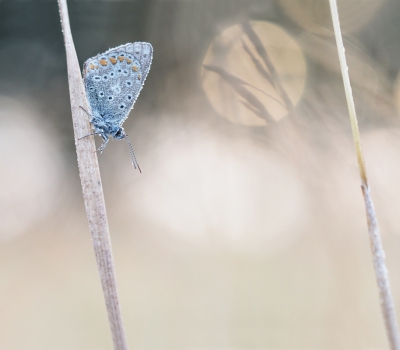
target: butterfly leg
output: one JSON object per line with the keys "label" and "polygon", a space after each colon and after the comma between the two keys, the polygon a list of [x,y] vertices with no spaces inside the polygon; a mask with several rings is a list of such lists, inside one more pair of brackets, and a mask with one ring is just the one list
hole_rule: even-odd
{"label": "butterfly leg", "polygon": [[103,133],[97,132],[93,133],[92,133],[79,138],[77,139],[80,140],[87,137],[95,135],[100,135]]}
{"label": "butterfly leg", "polygon": [[99,147],[98,152],[99,150],[101,154],[107,145],[109,141],[109,139],[107,135],[103,134],[102,133],[103,142],[101,146]]}

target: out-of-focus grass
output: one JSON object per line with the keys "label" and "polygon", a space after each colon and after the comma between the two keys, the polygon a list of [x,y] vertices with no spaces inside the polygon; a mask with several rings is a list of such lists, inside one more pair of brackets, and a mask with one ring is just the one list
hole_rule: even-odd
{"label": "out-of-focus grass", "polygon": [[[143,171],[141,175],[133,170],[124,143],[112,142],[100,158],[122,307],[131,349],[358,349],[386,347],[369,247],[365,239],[366,223],[343,91],[332,33],[325,31],[329,23],[320,26],[321,33],[311,33],[279,7],[262,1],[174,2],[154,2],[70,3],[72,24],[80,61],[127,41],[150,41],[155,48],[155,59],[146,86],[126,124]],[[1,227],[0,261],[1,277],[0,349],[107,349],[111,347],[106,315],[81,197],[75,159],[62,47],[57,48],[58,16],[54,24],[46,22],[51,6],[23,4],[15,11],[2,1],[0,15],[10,18],[0,22],[8,41],[0,41],[0,57],[34,57],[35,65],[27,65],[32,73],[46,61],[45,73],[24,80],[13,73],[21,61],[10,59],[0,75],[0,92],[17,102],[18,108],[0,120],[6,151],[15,163],[1,162],[2,193],[16,189],[18,196],[13,197],[18,224],[14,229]],[[227,28],[249,20],[271,22],[299,46],[307,66],[303,90],[295,106],[295,118],[288,118],[282,112],[277,123],[259,127],[233,123],[215,111],[201,85],[202,61],[213,40]],[[368,164],[370,181],[381,226],[394,297],[399,294],[398,252],[400,226],[397,213],[399,134],[395,101],[398,53],[395,39],[398,11],[397,4],[386,2],[372,15],[362,11],[370,6],[365,1],[356,16],[368,16],[367,25],[345,34],[349,66]],[[14,164],[27,166],[23,180],[11,175]],[[22,124],[21,133],[7,132],[6,123]],[[29,15],[31,28],[44,28],[36,33],[25,26],[22,14]],[[254,66],[241,41],[242,59]],[[25,115],[39,124],[18,121]],[[44,189],[35,194],[36,182]],[[22,214],[27,207],[32,215]],[[14,30],[5,32],[5,24]]]}

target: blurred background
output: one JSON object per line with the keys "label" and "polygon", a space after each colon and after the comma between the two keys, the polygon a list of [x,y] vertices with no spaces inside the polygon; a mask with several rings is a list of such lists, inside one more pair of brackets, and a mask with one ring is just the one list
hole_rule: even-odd
{"label": "blurred background", "polygon": [[[85,60],[118,45],[136,41],[149,41],[154,47],[153,64],[141,95],[124,126],[131,138],[143,174],[133,170],[126,141],[112,141],[99,158],[113,246],[123,316],[130,349],[246,350],[281,349],[388,349],[373,270],[360,183],[327,0],[140,0],[136,1],[69,1],[69,14],[80,66]],[[56,1],[13,1],[0,1],[0,325],[0,348],[14,350],[98,350],[113,348],[79,182],[69,100],[65,54]],[[341,0],[338,4],[371,189],[380,223],[394,298],[400,316],[400,82],[400,2],[393,0]]]}

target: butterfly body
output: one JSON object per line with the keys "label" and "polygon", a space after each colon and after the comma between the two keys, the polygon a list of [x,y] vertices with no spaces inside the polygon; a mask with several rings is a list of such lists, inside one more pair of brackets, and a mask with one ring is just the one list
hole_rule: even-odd
{"label": "butterfly body", "polygon": [[83,79],[87,97],[91,111],[91,117],[90,121],[94,130],[94,134],[100,135],[104,140],[99,150],[103,151],[109,141],[109,137],[119,140],[123,139],[127,137],[122,125],[127,118],[143,86],[151,65],[153,53],[153,49],[150,43],[143,42],[136,42],[119,46],[89,59],[85,63],[83,69]]}

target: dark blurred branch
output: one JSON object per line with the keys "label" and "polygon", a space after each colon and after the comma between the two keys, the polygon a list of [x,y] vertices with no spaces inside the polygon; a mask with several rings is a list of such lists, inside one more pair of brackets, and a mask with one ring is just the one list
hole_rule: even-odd
{"label": "dark blurred branch", "polygon": [[210,65],[203,65],[204,68],[217,74],[222,78],[222,80],[247,101],[247,104],[244,104],[245,106],[252,105],[253,109],[250,111],[257,111],[257,115],[265,120],[270,123],[275,123],[275,121],[267,110],[264,105],[256,96],[246,89],[243,85],[250,85],[241,79],[227,72],[222,68],[216,66]]}
{"label": "dark blurred branch", "polygon": [[88,221],[102,286],[115,350],[128,350],[127,346],[118,299],[114,266],[105,204],[95,145],[93,136],[81,138],[91,133],[91,129],[87,116],[80,107],[88,110],[87,101],[80,70],[70,28],[68,12],[66,0],[59,0],[58,3],[66,52],[70,98],[78,165],[87,217]]}
{"label": "dark blurred branch", "polygon": [[281,82],[279,75],[276,70],[265,48],[260,39],[252,27],[249,23],[246,22],[241,24],[241,27],[252,43],[257,52],[264,62],[268,70],[269,70],[272,81],[273,86],[276,87],[277,91],[280,95],[287,107],[290,112],[293,108],[293,105],[288,95]]}
{"label": "dark blurred branch", "polygon": [[[224,69],[217,66],[211,65],[203,65],[204,68],[211,71],[218,73],[224,79],[231,84],[235,84],[248,86],[264,94],[273,100],[281,105],[281,106],[286,107],[281,101],[270,94],[255,86],[245,81],[240,78],[233,75],[229,73]],[[207,66],[208,68],[205,67]]]}
{"label": "dark blurred branch", "polygon": [[272,86],[272,87],[276,88],[275,84],[271,76],[270,75],[261,64],[259,60],[254,56],[247,45],[243,39],[242,41],[242,45],[247,54],[249,55],[254,64],[256,68],[262,76],[268,80],[268,81]]}

